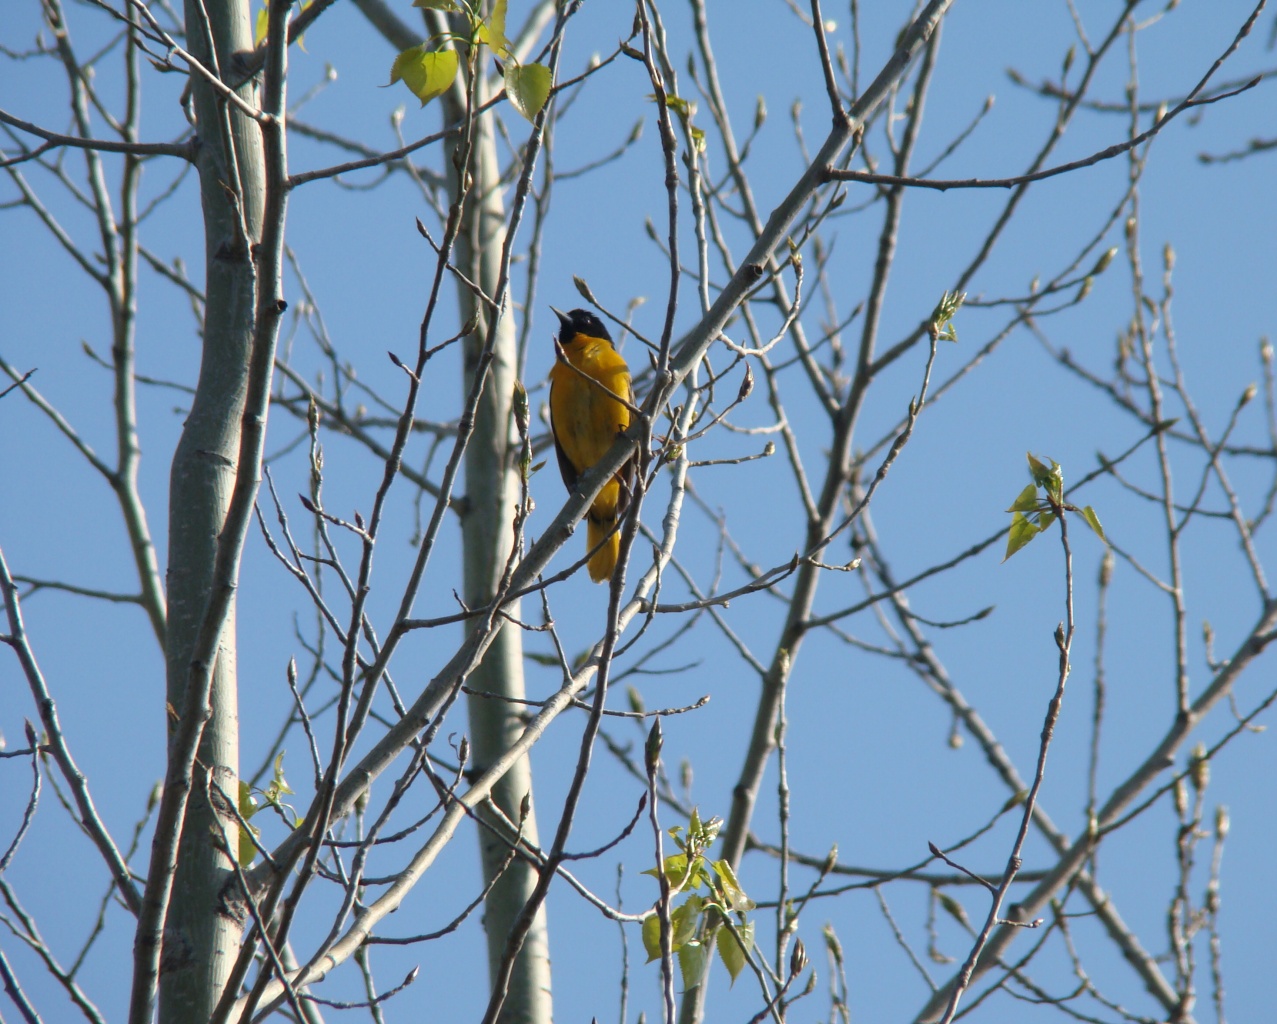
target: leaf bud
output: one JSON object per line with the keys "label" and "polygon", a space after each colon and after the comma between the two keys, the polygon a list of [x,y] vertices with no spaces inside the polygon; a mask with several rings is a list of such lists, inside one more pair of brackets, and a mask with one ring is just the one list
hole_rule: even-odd
{"label": "leaf bud", "polygon": [[1189,765],[1189,777],[1195,791],[1199,794],[1205,790],[1209,783],[1210,771],[1210,762],[1205,746],[1199,742],[1190,754]]}
{"label": "leaf bud", "polygon": [[833,958],[836,965],[841,967],[844,962],[844,952],[842,946],[833,929],[832,925],[826,924],[823,930],[823,934],[827,949]]}
{"label": "leaf bud", "polygon": [[1107,269],[1118,252],[1118,247],[1109,247],[1099,258],[1092,271],[1092,275],[1098,275],[1102,273]]}
{"label": "leaf bud", "polygon": [[648,735],[645,746],[645,764],[647,772],[650,776],[655,774],[656,767],[659,762],[663,740],[660,716],[654,719],[652,727]]}
{"label": "leaf bud", "polygon": [[529,428],[530,415],[528,395],[525,388],[520,381],[516,379],[513,391],[513,412],[517,428],[521,437],[527,437]]}
{"label": "leaf bud", "polygon": [[801,973],[808,965],[809,959],[806,953],[804,944],[800,938],[796,939],[794,947],[791,954],[789,966],[791,978]]}

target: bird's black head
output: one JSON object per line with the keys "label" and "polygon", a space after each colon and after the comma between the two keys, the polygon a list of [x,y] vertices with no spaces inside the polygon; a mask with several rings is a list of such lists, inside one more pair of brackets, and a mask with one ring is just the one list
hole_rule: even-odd
{"label": "bird's black head", "polygon": [[612,341],[611,336],[602,322],[595,314],[583,309],[575,309],[566,314],[554,308],[550,307],[560,321],[561,329],[559,336],[560,343],[566,345],[578,334]]}

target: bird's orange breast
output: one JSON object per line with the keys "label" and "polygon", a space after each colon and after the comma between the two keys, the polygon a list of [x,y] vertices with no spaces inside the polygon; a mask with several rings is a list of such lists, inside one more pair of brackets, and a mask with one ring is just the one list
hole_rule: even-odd
{"label": "bird's orange breast", "polygon": [[[599,461],[630,423],[630,412],[626,406],[590,383],[564,364],[556,362],[549,374],[551,383],[550,404],[555,440],[578,475]],[[607,341],[579,335],[563,349],[571,365],[615,394],[629,399],[631,395],[630,375],[624,360]]]}

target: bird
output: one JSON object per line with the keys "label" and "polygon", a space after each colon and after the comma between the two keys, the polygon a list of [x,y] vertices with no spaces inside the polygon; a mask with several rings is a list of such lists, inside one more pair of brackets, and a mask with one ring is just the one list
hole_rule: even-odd
{"label": "bird", "polygon": [[[625,360],[616,350],[607,329],[595,314],[578,308],[566,314],[550,306],[562,325],[557,338],[565,361],[557,358],[549,373],[551,426],[559,466],[566,487],[573,492],[580,477],[602,458],[631,423],[630,406],[634,404],[631,377]],[[588,562],[589,577],[597,583],[612,579],[618,559],[620,538],[616,525],[625,512],[632,488],[634,465],[631,458],[599,492],[587,513],[587,549],[594,552]]]}

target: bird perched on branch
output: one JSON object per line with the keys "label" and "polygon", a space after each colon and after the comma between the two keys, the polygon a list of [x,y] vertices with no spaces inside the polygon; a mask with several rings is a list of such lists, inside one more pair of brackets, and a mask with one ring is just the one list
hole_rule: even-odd
{"label": "bird perched on branch", "polygon": [[[627,364],[614,347],[608,331],[599,318],[589,311],[576,309],[566,314],[551,307],[562,325],[557,340],[562,353],[549,372],[551,424],[560,471],[569,491],[574,490],[579,477],[596,464],[630,425],[633,390]],[[632,459],[600,490],[587,514],[587,548],[594,552],[588,563],[590,578],[597,583],[612,577],[619,554],[620,535],[617,526],[627,507],[631,491],[634,466]]]}

